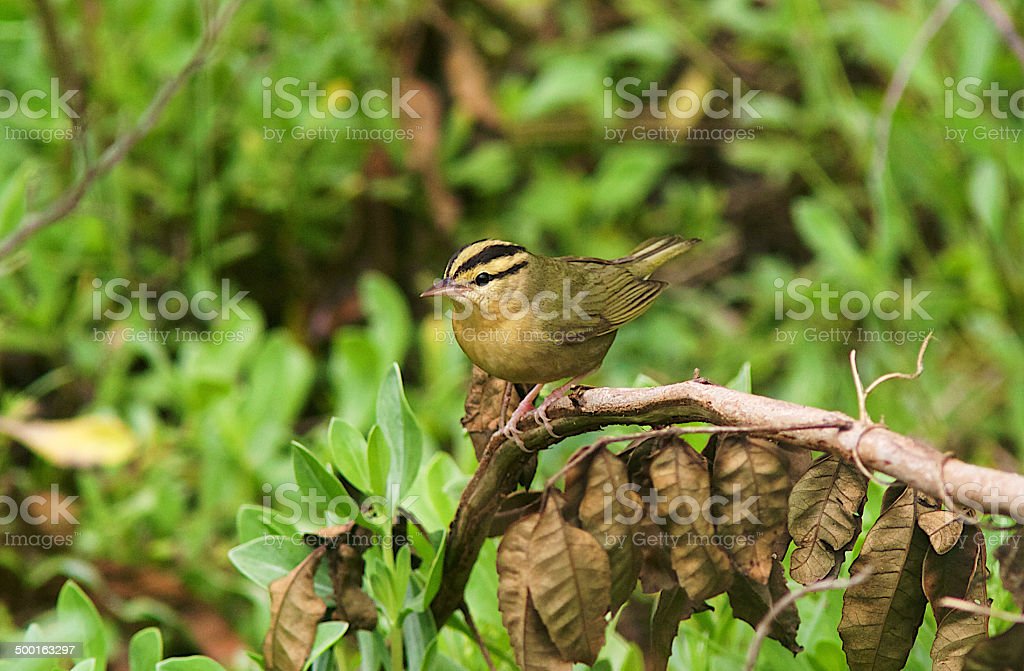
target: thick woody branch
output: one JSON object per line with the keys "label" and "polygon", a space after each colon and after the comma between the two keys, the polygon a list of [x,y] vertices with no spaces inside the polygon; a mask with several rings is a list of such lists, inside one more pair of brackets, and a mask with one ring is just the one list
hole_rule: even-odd
{"label": "thick woody branch", "polygon": [[[858,421],[844,414],[735,391],[699,380],[652,388],[593,388],[564,397],[550,405],[548,412],[556,432],[562,436],[582,434],[609,425],[665,425],[697,421],[723,426],[766,427],[757,433],[808,449],[824,451],[854,462],[856,456],[867,468],[884,473],[936,498],[990,514],[1003,514],[1024,522],[1024,475],[977,466],[954,459],[915,439],[901,435],[881,425]],[[437,622],[442,623],[461,605],[463,590],[502,498],[516,488],[522,466],[531,455],[510,440],[489,445],[472,480],[465,489],[450,530],[442,586],[431,607]],[[528,451],[545,449],[557,441],[536,425],[532,412],[521,421],[522,437]],[[831,427],[794,430],[785,428],[810,425]]]}

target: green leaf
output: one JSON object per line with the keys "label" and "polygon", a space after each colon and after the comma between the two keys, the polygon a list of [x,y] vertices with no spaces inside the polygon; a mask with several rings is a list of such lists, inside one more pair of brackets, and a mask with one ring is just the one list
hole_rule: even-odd
{"label": "green leaf", "polygon": [[279,513],[263,506],[248,504],[243,504],[239,509],[236,515],[236,528],[238,532],[240,543],[244,543],[253,539],[268,535],[287,536],[297,531],[294,526],[283,521]]}
{"label": "green leaf", "polygon": [[334,391],[337,397],[335,414],[339,415],[357,427],[367,427],[373,423],[372,415],[374,399],[368,391],[378,387],[381,379],[379,373],[383,360],[379,348],[363,330],[352,327],[339,329],[332,342],[332,354],[327,367]]}
{"label": "green leaf", "polygon": [[387,492],[388,475],[390,468],[391,455],[383,434],[379,427],[375,425],[371,428],[368,438],[367,456],[371,489],[374,494],[383,495]]}
{"label": "green leaf", "polygon": [[93,671],[96,666],[96,658],[88,658],[76,664],[72,667],[71,671]]}
{"label": "green leaf", "polygon": [[320,623],[317,628],[312,648],[308,660],[302,669],[309,669],[312,664],[317,658],[326,653],[337,643],[338,643],[347,631],[349,626],[347,622],[343,622],[329,621]]}
{"label": "green leaf", "polygon": [[162,636],[159,629],[155,627],[148,627],[133,635],[129,644],[130,671],[155,671],[157,665],[163,657],[163,647]]}
{"label": "green leaf", "polygon": [[431,613],[421,612],[412,614],[404,619],[402,625],[406,654],[408,661],[408,671],[418,671],[434,668],[430,662],[436,650],[436,644],[438,632]]}
{"label": "green leaf", "polygon": [[377,346],[383,361],[400,361],[404,359],[410,342],[412,327],[412,319],[409,307],[403,295],[392,279],[378,272],[367,272],[360,278],[358,287],[361,306],[369,323],[369,330],[372,340]]}
{"label": "green leaf", "polygon": [[107,646],[103,622],[97,610],[90,599],[75,582],[68,580],[63,586],[58,596],[56,609],[59,620],[70,623],[75,636],[74,640],[83,641],[83,657],[95,658],[100,668],[104,668],[106,664]]}
{"label": "green leaf", "polygon": [[241,408],[242,414],[255,426],[270,424],[291,424],[301,409],[312,383],[315,370],[312,358],[308,352],[284,333],[275,333],[266,342],[253,359],[253,364],[249,375],[250,381]]}
{"label": "green leaf", "polygon": [[[254,539],[233,548],[228,552],[228,558],[240,573],[264,588],[268,588],[271,582],[289,573],[309,555],[309,547],[290,536],[269,536]],[[315,587],[318,594],[329,598],[333,596],[333,588],[326,570],[319,570],[315,578]]]}
{"label": "green leaf", "polygon": [[430,605],[439,590],[443,576],[443,569],[447,543],[447,534],[445,533],[441,540],[440,546],[431,564],[423,591],[423,604],[424,608]]}
{"label": "green leaf", "polygon": [[336,417],[331,419],[328,428],[328,441],[334,463],[338,471],[361,492],[368,494],[371,490],[371,483],[367,461],[367,441],[357,429],[342,419]]}
{"label": "green leaf", "polygon": [[[292,442],[292,461],[296,481],[302,496],[310,496],[310,500],[313,504],[314,518],[310,521],[320,526],[327,526],[334,523],[349,521],[333,519],[336,506],[349,498],[339,480],[307,449],[298,443]],[[332,519],[327,517],[329,511],[332,512]]]}
{"label": "green leaf", "polygon": [[598,167],[593,190],[592,206],[595,212],[609,219],[618,216],[646,200],[648,196],[670,164],[674,153],[671,149],[648,143],[638,143],[614,147],[605,154]]}
{"label": "green leaf", "polygon": [[389,488],[386,495],[391,496],[390,485],[398,485],[397,499],[400,500],[409,490],[417,477],[422,455],[422,432],[407,402],[402,385],[401,373],[397,364],[393,364],[387,373],[378,393],[377,406],[377,422],[390,450],[390,465],[387,481]]}
{"label": "green leaf", "polygon": [[1003,170],[997,162],[990,158],[986,158],[979,162],[971,173],[969,183],[969,194],[971,207],[975,215],[986,229],[997,236],[1001,234],[1005,220],[1008,200],[1005,175]]}
{"label": "green leaf", "polygon": [[750,361],[745,361],[735,377],[730,380],[725,386],[730,389],[747,393],[751,393],[752,386],[751,373],[751,366]]}
{"label": "green leaf", "polygon": [[14,229],[25,213],[26,192],[29,170],[26,166],[15,172],[0,191],[0,236],[6,235]]}
{"label": "green leaf", "polygon": [[170,658],[159,663],[156,667],[157,671],[225,671],[221,665],[208,657],[196,655],[197,656],[180,657]]}

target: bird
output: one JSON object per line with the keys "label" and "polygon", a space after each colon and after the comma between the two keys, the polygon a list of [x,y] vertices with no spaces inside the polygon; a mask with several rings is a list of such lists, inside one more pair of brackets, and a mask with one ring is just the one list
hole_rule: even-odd
{"label": "bird", "polygon": [[[423,298],[444,296],[453,300],[452,323],[455,339],[468,358],[478,367],[509,384],[532,385],[501,431],[523,448],[518,423],[527,412],[536,410],[535,418],[553,437],[557,437],[546,413],[547,407],[570,387],[599,368],[611,346],[619,328],[643,314],[668,284],[650,277],[657,268],[701,242],[697,238],[669,235],[646,240],[627,255],[616,259],[571,256],[549,257],[529,252],[524,246],[503,240],[482,239],[463,246],[449,259],[442,278],[419,295]],[[546,383],[569,379],[549,394],[538,408],[532,405]]]}

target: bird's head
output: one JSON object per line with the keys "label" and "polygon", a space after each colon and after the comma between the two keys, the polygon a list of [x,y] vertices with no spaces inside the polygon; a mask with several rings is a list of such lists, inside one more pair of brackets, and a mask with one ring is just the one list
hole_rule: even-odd
{"label": "bird's head", "polygon": [[421,297],[444,296],[479,304],[487,301],[498,300],[515,292],[526,292],[525,279],[534,257],[520,245],[505,241],[485,239],[471,243],[458,250],[449,260],[442,278],[429,289],[420,294]]}

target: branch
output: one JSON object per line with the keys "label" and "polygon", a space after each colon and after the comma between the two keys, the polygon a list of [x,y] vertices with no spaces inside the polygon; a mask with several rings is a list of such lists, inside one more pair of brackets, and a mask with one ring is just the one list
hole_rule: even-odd
{"label": "branch", "polygon": [[[721,426],[759,428],[756,432],[807,449],[824,451],[853,462],[855,453],[866,467],[890,476],[936,498],[953,500],[961,506],[990,514],[1009,515],[1024,522],[1024,476],[977,466],[947,457],[930,446],[881,425],[858,421],[844,414],[727,389],[699,379],[655,388],[594,388],[575,392],[553,402],[547,411],[555,430],[563,437],[593,431],[609,425],[666,425],[699,421]],[[551,438],[529,413],[519,424],[527,453],[510,440],[492,441],[462,496],[450,530],[441,589],[430,607],[439,626],[458,608],[468,578],[502,498],[516,489],[522,466],[537,450],[545,449],[561,439]]]}
{"label": "branch", "polygon": [[95,181],[106,174],[121,161],[138,142],[149,133],[159,120],[169,102],[192,75],[203,67],[222,33],[243,0],[231,0],[224,8],[205,28],[193,55],[178,73],[161,87],[133,128],[116,139],[102,154],[97,161],[86,169],[79,179],[70,186],[46,209],[26,214],[10,235],[0,241],[0,259],[10,254],[39,231],[61,220],[75,209]]}

